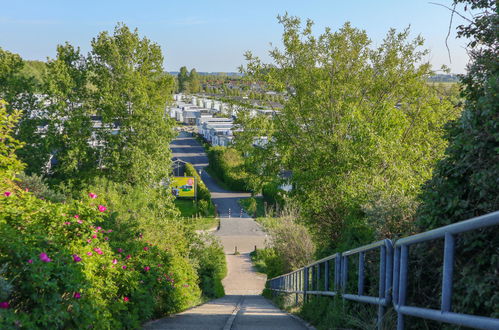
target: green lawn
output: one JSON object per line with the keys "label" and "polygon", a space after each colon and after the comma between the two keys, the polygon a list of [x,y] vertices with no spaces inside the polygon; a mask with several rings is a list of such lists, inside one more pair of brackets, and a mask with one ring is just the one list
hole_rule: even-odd
{"label": "green lawn", "polygon": [[192,224],[195,230],[206,230],[218,227],[217,226],[219,221],[217,217],[216,219],[213,213],[208,216],[203,216],[199,215],[198,209],[194,200],[184,199],[176,199],[174,202],[176,207],[178,208],[181,213],[181,217],[182,217],[187,221]]}
{"label": "green lawn", "polygon": [[180,210],[182,218],[183,217],[191,217],[197,213],[198,213],[198,209],[194,200],[188,199],[180,199],[176,198],[174,202],[175,206]]}

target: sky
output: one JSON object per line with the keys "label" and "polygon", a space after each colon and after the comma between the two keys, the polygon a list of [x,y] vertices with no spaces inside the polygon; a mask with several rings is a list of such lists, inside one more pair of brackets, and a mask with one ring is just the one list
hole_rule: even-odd
{"label": "sky", "polygon": [[[281,45],[282,27],[277,20],[277,15],[285,13],[314,21],[314,33],[318,35],[327,27],[337,31],[347,20],[355,27],[365,30],[375,46],[380,43],[390,28],[401,30],[410,26],[412,38],[419,34],[426,39],[425,47],[431,51],[428,58],[436,71],[444,64],[454,73],[463,73],[468,60],[465,39],[456,39],[456,26],[464,21],[455,15],[448,43],[451,57],[451,63],[445,44],[450,18],[449,10],[422,0],[265,0],[213,0],[209,1],[195,0],[180,1],[162,0],[121,1],[109,0],[89,0],[79,1],[57,0],[32,1],[14,0],[0,0],[0,47],[30,60],[44,60],[55,57],[57,45],[67,42],[80,47],[85,54],[90,50],[90,41],[102,31],[112,31],[118,22],[123,22],[131,28],[138,28],[140,34],[159,44],[164,54],[166,71],[178,71],[181,66],[195,68],[199,72],[234,72],[244,61],[244,53],[249,50],[266,62],[271,62],[268,52],[271,48],[270,44],[277,46]],[[452,5],[450,0],[432,0],[448,6]]]}

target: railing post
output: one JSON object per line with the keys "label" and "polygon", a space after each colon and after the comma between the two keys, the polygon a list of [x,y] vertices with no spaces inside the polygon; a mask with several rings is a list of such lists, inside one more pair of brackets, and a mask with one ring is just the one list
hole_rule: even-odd
{"label": "railing post", "polygon": [[341,283],[342,291],[346,290],[348,278],[348,256],[342,256],[342,261],[341,272],[342,274],[341,279]]}
{"label": "railing post", "polygon": [[[401,245],[401,256],[400,265],[399,272],[400,270],[399,279],[399,291],[398,302],[399,308],[405,305],[406,301],[407,276],[408,260],[408,245]],[[397,320],[397,330],[404,330],[404,316],[400,311],[397,314],[398,319]]]}
{"label": "railing post", "polygon": [[[384,298],[386,281],[386,248],[387,247],[383,246],[380,249],[380,258],[379,281],[379,292],[378,296]],[[378,319],[377,321],[378,325],[378,329],[381,330],[382,328],[383,321],[383,317],[385,312],[385,308],[383,304],[379,304],[378,309]]]}
{"label": "railing post", "polygon": [[364,294],[364,266],[365,254],[364,252],[360,252],[358,256],[359,260],[358,261],[358,294],[359,296]]}
{"label": "railing post", "polygon": [[334,285],[334,290],[337,292],[339,292],[341,287],[342,282],[341,281],[341,271],[342,273],[341,267],[342,261],[342,257],[340,253],[337,253],[335,259],[335,266]]}
{"label": "railing post", "polygon": [[304,270],[304,279],[303,283],[304,287],[304,295],[303,293],[304,299],[304,304],[307,300],[308,282],[308,274],[309,272],[308,267],[305,267]]}
{"label": "railing post", "polygon": [[445,233],[444,252],[444,260],[442,282],[442,293],[441,310],[444,312],[451,312],[452,292],[452,286],[453,276],[455,241],[454,236],[450,233]]}
{"label": "railing post", "polygon": [[325,261],[325,269],[324,274],[325,278],[324,285],[324,291],[329,291],[329,281],[330,273],[329,264],[329,260]]}
{"label": "railing post", "polygon": [[319,264],[321,263],[317,264],[316,283],[316,290],[318,291],[320,290],[320,286],[321,270],[321,264]]}

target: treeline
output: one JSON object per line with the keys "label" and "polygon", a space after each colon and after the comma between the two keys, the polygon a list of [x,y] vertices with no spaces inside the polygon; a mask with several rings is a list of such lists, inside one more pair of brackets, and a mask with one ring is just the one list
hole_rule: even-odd
{"label": "treeline", "polygon": [[169,144],[174,135],[173,124],[163,112],[175,88],[173,77],[164,74],[162,49],[156,44],[120,23],[112,33],[102,32],[92,40],[90,53],[86,54],[68,43],[58,46],[56,58],[37,66],[38,77],[18,55],[0,49],[0,256],[0,328],[49,328],[97,327],[102,328],[138,328],[145,321],[179,311],[199,303],[209,297],[218,297],[224,294],[221,281],[226,271],[223,250],[217,242],[197,235],[191,226],[181,221],[169,190],[160,183],[170,177],[171,165]]}
{"label": "treeline", "polygon": [[[277,116],[253,118],[242,116],[238,119],[244,130],[237,133],[235,146],[244,156],[244,170],[251,176],[253,190],[258,192],[282,170],[290,170],[293,189],[286,202],[300,210],[296,222],[306,225],[318,249],[315,259],[386,238],[395,239],[488,213],[499,209],[497,177],[499,170],[497,123],[499,118],[497,89],[498,69],[494,44],[498,41],[493,26],[497,19],[496,4],[492,2],[456,1],[470,3],[481,12],[470,26],[459,27],[459,36],[473,37],[469,47],[473,61],[461,82],[461,99],[444,93],[427,81],[434,74],[425,59],[427,54],[421,38],[409,39],[409,29],[401,32],[390,30],[379,47],[373,48],[367,33],[346,23],[337,31],[327,30],[319,36],[313,34],[311,20],[303,28],[300,19],[286,15],[278,18],[284,28],[282,48],[271,51],[273,63],[265,64],[251,54],[247,54],[246,76],[266,83],[272,90],[288,92],[289,98]],[[490,301],[497,301],[497,279],[492,280],[497,264],[489,253],[499,246],[497,237],[492,229],[458,239],[462,249],[455,264],[463,273],[454,281],[455,293],[453,311],[498,317]],[[437,262],[442,249],[418,246],[411,273],[416,283],[438,283],[441,279],[441,265]],[[409,300],[419,306],[434,306],[439,298],[439,288],[413,285]],[[317,321],[327,319],[324,313],[336,309],[328,302],[312,300],[307,316]],[[274,253],[269,260],[274,265],[283,265],[282,272],[289,271],[287,265],[274,261],[287,256]],[[255,149],[253,142],[263,137],[269,142]],[[344,326],[348,315],[337,324]],[[465,262],[474,258],[474,263]]]}

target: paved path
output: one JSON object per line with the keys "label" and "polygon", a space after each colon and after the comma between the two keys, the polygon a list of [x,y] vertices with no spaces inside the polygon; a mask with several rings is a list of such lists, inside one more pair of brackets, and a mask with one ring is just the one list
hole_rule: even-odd
{"label": "paved path", "polygon": [[[223,280],[226,296],[209,302],[170,317],[151,322],[145,325],[145,329],[241,329],[248,330],[252,329],[285,330],[306,329],[303,323],[277,308],[266,299],[260,295],[266,282],[266,275],[255,272],[248,253],[256,247],[263,248],[266,236],[262,229],[254,220],[244,213],[242,218],[236,217],[228,218],[228,208],[232,211],[240,209],[237,201],[243,197],[249,197],[249,194],[233,192],[222,189],[206,172],[202,170],[202,178],[212,194],[213,201],[217,204],[219,213],[221,217],[220,229],[212,234],[219,238],[224,247],[228,268],[228,276]],[[198,171],[208,165],[208,160],[201,145],[187,133],[182,133],[171,145],[173,156],[193,164]],[[234,255],[235,247],[242,254]]]}

